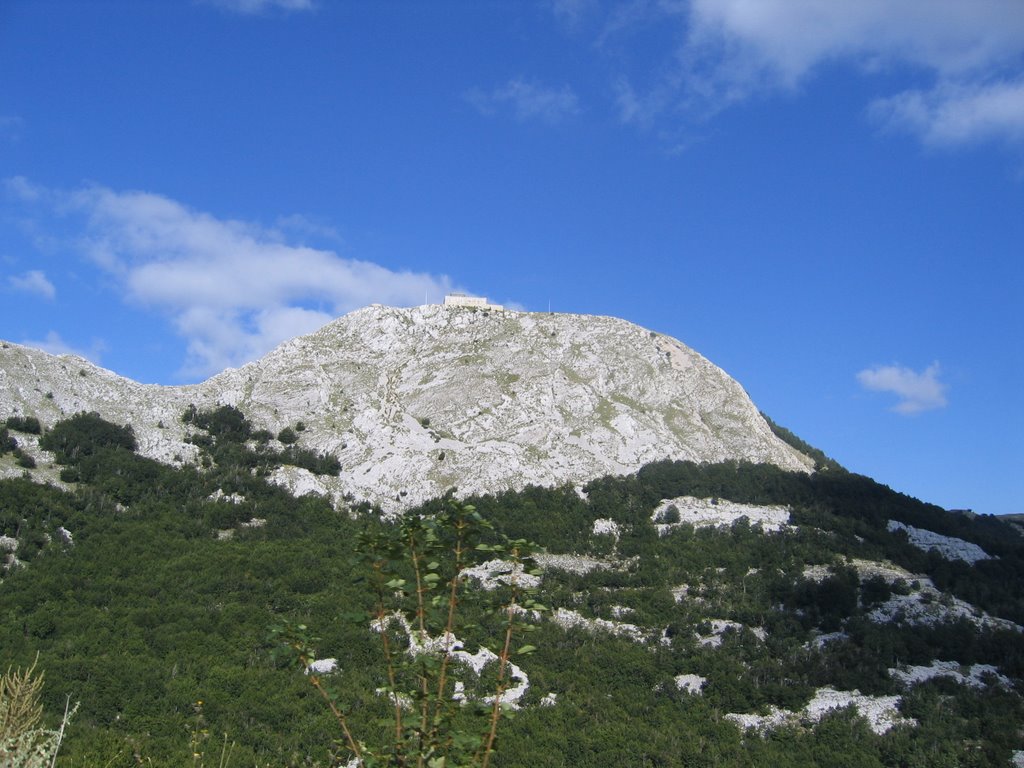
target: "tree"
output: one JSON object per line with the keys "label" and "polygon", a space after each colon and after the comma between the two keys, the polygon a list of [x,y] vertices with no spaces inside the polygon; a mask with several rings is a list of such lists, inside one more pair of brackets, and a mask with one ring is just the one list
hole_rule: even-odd
{"label": "tree", "polygon": [[[391,711],[387,738],[381,746],[369,745],[355,735],[348,710],[315,663],[316,653],[304,625],[286,625],[275,630],[330,709],[344,737],[344,743],[357,765],[429,768],[486,767],[493,752],[499,723],[507,711],[503,697],[511,686],[511,655],[528,655],[536,649],[526,644],[513,651],[513,640],[534,627],[524,617],[547,609],[533,598],[525,568],[531,564],[532,546],[522,539],[489,544],[481,540],[493,530],[472,505],[449,500],[445,509],[431,516],[407,515],[397,527],[361,534],[357,546],[358,558],[365,568],[374,604],[371,614],[354,617],[369,624],[380,639],[384,684],[380,690],[388,699]],[[483,557],[503,557],[508,569],[505,589],[496,592],[478,620],[500,631],[499,651],[490,653],[498,667],[489,695],[469,703],[456,679],[460,658],[473,626],[464,619],[467,609],[466,570]]]}
{"label": "tree", "polygon": [[206,431],[216,440],[235,442],[243,442],[251,437],[253,429],[243,412],[234,406],[223,405],[213,410],[205,411],[197,411],[190,406],[183,415],[183,421]]}
{"label": "tree", "polygon": [[6,423],[6,427],[24,433],[37,435],[41,434],[41,425],[37,417],[22,417],[12,416],[7,418]]}
{"label": "tree", "polygon": [[36,468],[37,464],[35,460],[31,455],[26,453],[21,448],[15,448],[13,452],[14,457],[18,466],[27,469],[32,469]]}
{"label": "tree", "polygon": [[18,447],[17,441],[10,435],[6,427],[0,427],[0,455],[13,451]]}
{"label": "tree", "polygon": [[121,448],[134,452],[137,446],[133,428],[129,425],[119,426],[105,420],[97,413],[80,412],[68,419],[59,422],[39,440],[40,448],[55,452],[59,464],[74,464],[104,448]]}

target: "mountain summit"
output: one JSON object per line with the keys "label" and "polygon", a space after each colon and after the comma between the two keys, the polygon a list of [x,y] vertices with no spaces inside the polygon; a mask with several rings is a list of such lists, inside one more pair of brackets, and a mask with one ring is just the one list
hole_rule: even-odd
{"label": "mountain summit", "polygon": [[810,470],[814,462],[776,437],[740,385],[719,368],[679,341],[615,318],[583,315],[517,312],[490,308],[432,305],[406,309],[373,305],[339,318],[314,333],[284,343],[258,361],[223,372],[200,384],[175,387],[139,384],[67,355],[57,357],[9,343],[0,348],[0,408],[7,414],[38,416],[45,426],[78,411],[96,411],[108,420],[133,424],[142,454],[178,463],[198,459],[198,448],[184,441],[189,430],[180,418],[191,403],[201,410],[229,404],[242,410],[255,426],[277,434],[286,427],[296,428],[300,446],[337,456],[343,469],[337,477],[316,476],[292,466],[277,470],[274,480],[294,490],[372,502],[394,512],[457,487],[464,494],[584,482],[608,474],[626,474],[661,458],[713,463],[729,459],[772,464],[788,470]]}

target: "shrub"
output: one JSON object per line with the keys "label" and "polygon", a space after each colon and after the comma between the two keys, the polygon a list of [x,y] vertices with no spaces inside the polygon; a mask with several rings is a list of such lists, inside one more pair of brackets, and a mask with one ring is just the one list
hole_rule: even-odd
{"label": "shrub", "polygon": [[7,418],[6,423],[7,428],[24,433],[37,435],[41,434],[41,424],[37,418],[32,416],[22,417],[12,416]]}
{"label": "shrub", "polygon": [[36,468],[37,464],[34,458],[20,449],[21,448],[16,448],[13,452],[16,462],[21,468],[32,469]]}
{"label": "shrub", "polygon": [[103,448],[122,448],[134,452],[137,444],[131,425],[119,426],[106,421],[97,412],[88,413],[82,412],[57,424],[40,439],[40,448],[55,452],[59,464],[76,463],[85,457],[93,454]]}
{"label": "shrub", "polygon": [[0,427],[0,455],[15,450],[17,447],[17,442],[14,438],[10,436],[6,427]]}
{"label": "shrub", "polygon": [[[224,405],[212,410],[191,412],[191,422],[196,426],[207,431],[213,438],[234,442],[243,442],[251,437],[253,430],[245,415],[238,408],[228,405]],[[183,421],[189,415],[191,411],[186,411]]]}
{"label": "shrub", "polygon": [[282,463],[306,469],[314,474],[323,475],[337,475],[341,470],[340,462],[335,456],[328,454],[319,454],[310,449],[290,445],[277,456]]}
{"label": "shrub", "polygon": [[881,575],[875,575],[862,582],[860,586],[862,601],[865,607],[869,607],[886,602],[891,597],[893,590],[889,583]]}

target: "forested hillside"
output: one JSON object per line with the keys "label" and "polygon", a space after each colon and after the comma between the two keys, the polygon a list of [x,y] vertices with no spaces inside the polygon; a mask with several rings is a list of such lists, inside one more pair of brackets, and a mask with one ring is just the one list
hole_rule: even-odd
{"label": "forested hillside", "polygon": [[[472,555],[484,565],[470,572],[460,634],[468,652],[502,643],[483,607],[508,588],[495,546],[510,538],[543,544],[537,593],[543,609],[530,615],[529,653],[513,656],[519,697],[512,718],[501,724],[493,766],[882,766],[1008,766],[1024,747],[1024,636],[1024,541],[1018,529],[998,519],[949,513],[821,460],[812,474],[753,464],[666,462],[646,466],[633,476],[597,479],[583,488],[534,488],[467,499],[492,526]],[[44,705],[51,722],[63,711],[66,697],[80,702],[56,764],[64,766],[175,766],[216,763],[226,739],[232,766],[325,766],[348,761],[335,718],[280,643],[281,628],[303,626],[319,657],[336,659],[336,670],[321,675],[363,739],[381,738],[387,708],[380,636],[369,627],[375,592],[354,546],[394,527],[367,505],[336,509],[317,495],[294,498],[265,478],[282,463],[335,473],[329,458],[304,449],[301,429],[282,441],[253,429],[239,410],[189,410],[182,415],[201,460],[178,469],[137,455],[132,430],[84,413],[45,430],[15,418],[0,436],[0,462],[23,467],[28,477],[0,481],[0,550],[6,561],[0,592],[0,644],[5,665],[45,669]],[[494,665],[475,671],[463,663],[456,675],[469,702],[493,682]],[[439,498],[408,514],[430,516],[446,508]],[[33,481],[37,478],[58,472],[63,488]]]}

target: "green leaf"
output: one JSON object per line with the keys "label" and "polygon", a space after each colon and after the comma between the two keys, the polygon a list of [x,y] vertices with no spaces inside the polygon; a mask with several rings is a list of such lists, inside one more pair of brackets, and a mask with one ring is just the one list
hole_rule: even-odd
{"label": "green leaf", "polygon": [[522,655],[527,655],[532,653],[537,650],[536,646],[531,645],[527,644],[528,645],[524,645],[518,649],[517,654]]}

